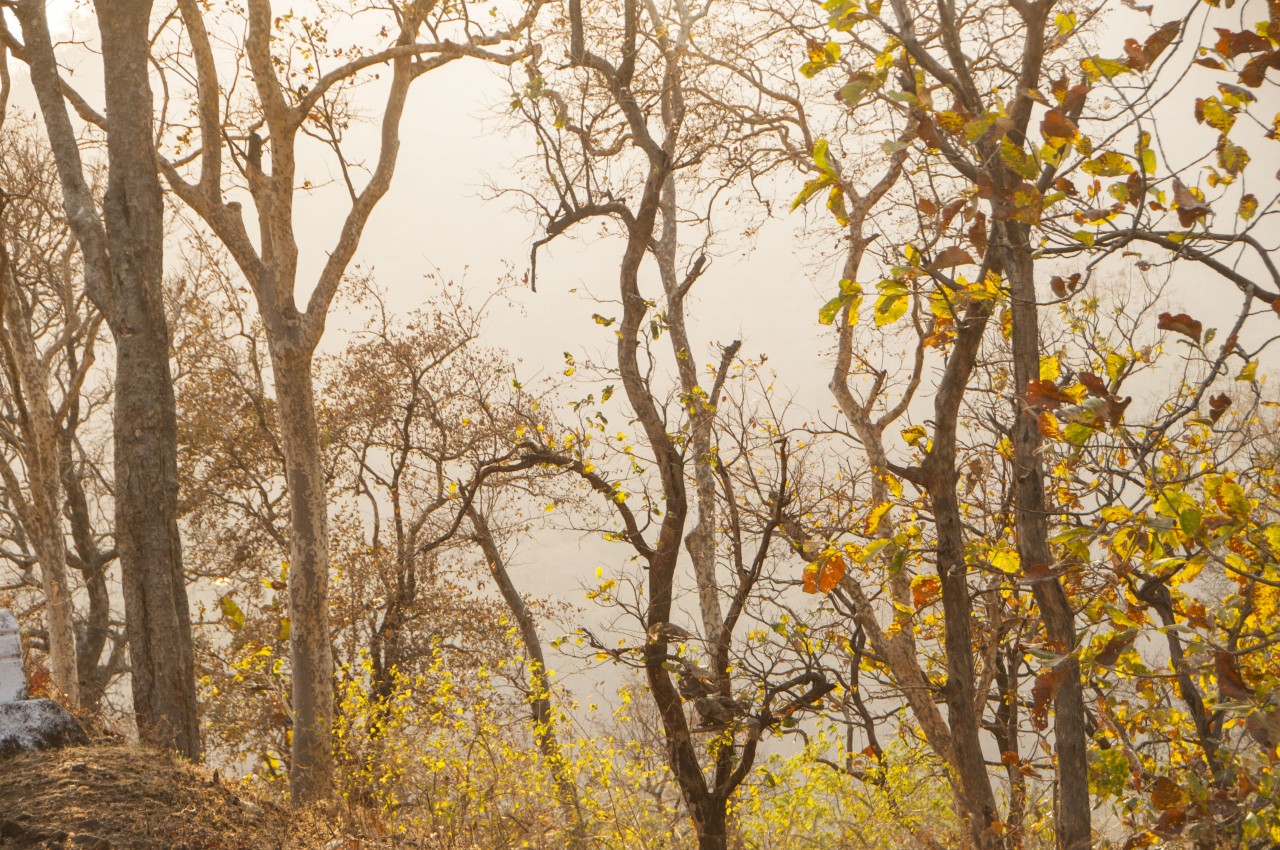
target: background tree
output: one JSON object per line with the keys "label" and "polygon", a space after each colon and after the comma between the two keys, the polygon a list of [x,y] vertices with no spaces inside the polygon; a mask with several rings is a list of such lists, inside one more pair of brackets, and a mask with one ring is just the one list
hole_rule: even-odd
{"label": "background tree", "polygon": [[[99,709],[107,683],[122,669],[124,642],[114,626],[106,573],[115,551],[97,505],[105,481],[111,481],[97,453],[104,408],[111,400],[96,354],[105,342],[101,316],[85,296],[78,254],[61,209],[54,168],[48,152],[29,126],[13,118],[0,131],[0,171],[5,201],[0,258],[4,265],[5,367],[0,385],[7,408],[0,465],[6,501],[5,556],[19,571],[17,590],[39,565],[42,594],[50,627],[38,629],[49,657],[53,683],[64,698],[89,710]],[[78,588],[67,575],[68,566],[78,573],[89,608],[77,619],[73,597]]]}

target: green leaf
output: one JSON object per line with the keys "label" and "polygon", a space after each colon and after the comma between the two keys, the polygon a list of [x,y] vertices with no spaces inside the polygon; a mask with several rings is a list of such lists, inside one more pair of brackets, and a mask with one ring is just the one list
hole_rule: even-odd
{"label": "green leaf", "polygon": [[855,108],[865,95],[879,87],[881,83],[880,77],[873,73],[864,71],[851,76],[849,82],[839,90],[838,95],[850,109]]}
{"label": "green leaf", "polygon": [[793,202],[791,209],[793,212],[833,182],[832,177],[826,173],[816,178],[805,183],[802,189]]}
{"label": "green leaf", "polygon": [[874,320],[877,327],[882,327],[894,323],[905,315],[909,305],[910,296],[905,284],[896,280],[886,280],[877,285],[881,293],[874,306]]}

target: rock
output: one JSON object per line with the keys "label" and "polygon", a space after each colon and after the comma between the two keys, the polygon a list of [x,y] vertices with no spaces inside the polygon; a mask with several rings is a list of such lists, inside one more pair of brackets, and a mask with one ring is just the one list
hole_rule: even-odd
{"label": "rock", "polygon": [[70,840],[70,846],[79,850],[111,850],[110,842],[105,839],[99,837],[91,834],[77,834]]}
{"label": "rock", "polygon": [[6,758],[25,751],[59,748],[70,745],[81,745],[89,743],[87,736],[75,720],[63,707],[48,699],[38,699],[0,703],[0,758]]}
{"label": "rock", "polygon": [[0,821],[0,838],[14,838],[19,837],[25,834],[26,830],[23,825],[15,821],[8,819]]}
{"label": "rock", "polygon": [[0,703],[26,699],[26,685],[22,659],[22,650],[17,621],[8,610],[0,610]]}

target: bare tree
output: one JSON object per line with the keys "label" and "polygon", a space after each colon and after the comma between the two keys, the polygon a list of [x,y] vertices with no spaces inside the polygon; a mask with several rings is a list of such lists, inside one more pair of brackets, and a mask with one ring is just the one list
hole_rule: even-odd
{"label": "bare tree", "polygon": [[[269,0],[251,0],[240,23],[245,39],[221,55],[209,30],[221,20],[192,0],[177,4],[183,29],[178,46],[158,59],[173,84],[190,79],[197,125],[165,127],[169,134],[192,142],[178,141],[179,151],[160,158],[160,166],[175,194],[197,214],[229,252],[254,293],[270,351],[289,495],[290,525],[290,593],[293,735],[291,786],[295,801],[326,798],[332,790],[333,659],[328,624],[329,533],[327,492],[312,373],[313,361],[330,309],[376,205],[389,191],[400,151],[400,126],[410,86],[425,73],[465,56],[510,64],[524,54],[496,50],[521,35],[538,6],[534,3],[521,19],[490,31],[463,6],[431,3],[392,3],[377,9],[387,28],[350,54],[327,43],[325,18],[277,17]],[[299,189],[299,145],[310,137],[333,153],[351,204],[313,287],[300,286],[297,227],[292,208]],[[363,187],[356,187],[358,164],[344,153],[344,134],[351,121],[350,105],[354,87],[375,77],[383,66],[391,66],[378,116],[378,151]],[[256,209],[257,238],[251,237],[238,197],[243,193]],[[253,78],[252,93],[244,93],[238,83],[243,71]],[[298,301],[309,290],[304,308]]]}

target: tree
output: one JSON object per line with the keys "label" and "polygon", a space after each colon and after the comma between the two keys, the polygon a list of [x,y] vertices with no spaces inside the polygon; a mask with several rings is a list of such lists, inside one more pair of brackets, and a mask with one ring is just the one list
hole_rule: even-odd
{"label": "tree", "polygon": [[112,117],[107,136],[107,188],[100,206],[92,193],[68,108],[69,99],[82,117],[103,128],[107,120],[64,82],[56,56],[43,0],[8,3],[21,25],[21,43],[4,23],[3,36],[10,51],[28,65],[61,183],[64,207],[83,256],[86,292],[104,317],[115,342],[115,520],[129,640],[131,682],[139,735],[143,740],[198,760],[200,749],[189,615],[177,521],[176,428],[162,292],[164,235],[162,194],[156,165],[149,63],[150,0],[102,0],[96,4],[102,50],[105,112]]}
{"label": "tree", "polygon": [[[62,666],[53,662],[54,685],[83,709],[99,710],[108,685],[124,666],[125,640],[115,631],[107,578],[116,551],[99,506],[111,476],[96,446],[111,396],[98,364],[100,347],[107,345],[101,316],[86,297],[74,240],[61,214],[56,174],[48,152],[25,122],[12,120],[0,130],[0,182],[5,188],[5,212],[2,220],[5,306],[2,313],[7,348],[0,392],[6,403],[0,460],[6,502],[3,557],[21,571],[15,591],[33,583],[32,566],[41,565],[42,608],[59,598],[67,611],[54,611],[49,619],[71,616],[72,623],[38,630],[52,658],[63,652]],[[76,618],[71,599],[79,589],[65,575],[68,567],[78,573],[89,607]],[[67,627],[75,633],[70,672],[66,670]]]}
{"label": "tree", "polygon": [[[740,342],[727,343],[702,370],[690,327],[689,295],[710,266],[713,207],[751,174],[751,133],[733,120],[725,89],[733,80],[696,54],[694,44],[722,38],[710,6],[657,8],[628,0],[607,15],[587,15],[579,1],[567,3],[568,37],[552,43],[527,69],[529,82],[516,91],[515,104],[537,135],[544,193],[529,191],[547,229],[537,247],[589,221],[603,221],[623,242],[617,268],[621,317],[596,315],[594,320],[614,333],[616,362],[598,367],[612,383],[574,402],[581,425],[561,437],[529,436],[526,457],[576,475],[598,502],[605,518],[587,526],[626,547],[644,571],[631,577],[614,568],[591,595],[620,609],[639,631],[638,642],[616,646],[587,630],[578,638],[602,658],[642,666],[666,744],[668,763],[702,849],[728,846],[730,801],[751,772],[760,742],[766,734],[795,727],[797,716],[817,705],[833,686],[802,650],[805,632],[788,628],[786,616],[772,602],[782,520],[799,466],[780,415],[764,393],[729,394],[728,384],[752,385],[753,365],[738,360]],[[694,629],[678,624],[683,559],[687,553],[698,604]],[[607,409],[616,385],[639,434],[611,436]],[[778,644],[743,639],[753,619],[778,622]],[[651,259],[656,269],[658,293],[649,297],[641,268]],[[566,376],[592,367],[566,352]],[[675,375],[672,388],[662,382],[666,367]],[[686,241],[691,230],[702,243]]]}
{"label": "tree", "polygon": [[[252,0],[245,9],[243,42],[220,57],[209,29],[222,19],[189,0],[178,5],[184,36],[160,60],[172,82],[191,79],[196,126],[172,125],[160,165],[171,188],[226,248],[253,292],[270,351],[289,495],[290,517],[289,603],[293,717],[291,787],[297,802],[325,798],[332,791],[333,661],[328,622],[329,539],[327,494],[311,367],[329,312],[375,207],[389,190],[400,150],[400,125],[411,84],[425,73],[463,56],[510,64],[523,54],[492,49],[516,39],[538,8],[534,3],[521,19],[491,31],[461,8],[446,4],[395,4],[383,11],[387,27],[351,51],[329,44],[325,16],[276,15],[269,0]],[[351,203],[304,306],[300,308],[298,236],[292,208],[299,185],[299,144],[310,137],[333,152]],[[355,186],[356,164],[343,151],[354,87],[375,78],[384,64],[391,70],[379,116],[379,150],[365,186]],[[244,192],[257,211],[258,237],[251,237],[237,196]],[[219,82],[244,70],[253,78],[251,96]]]}

